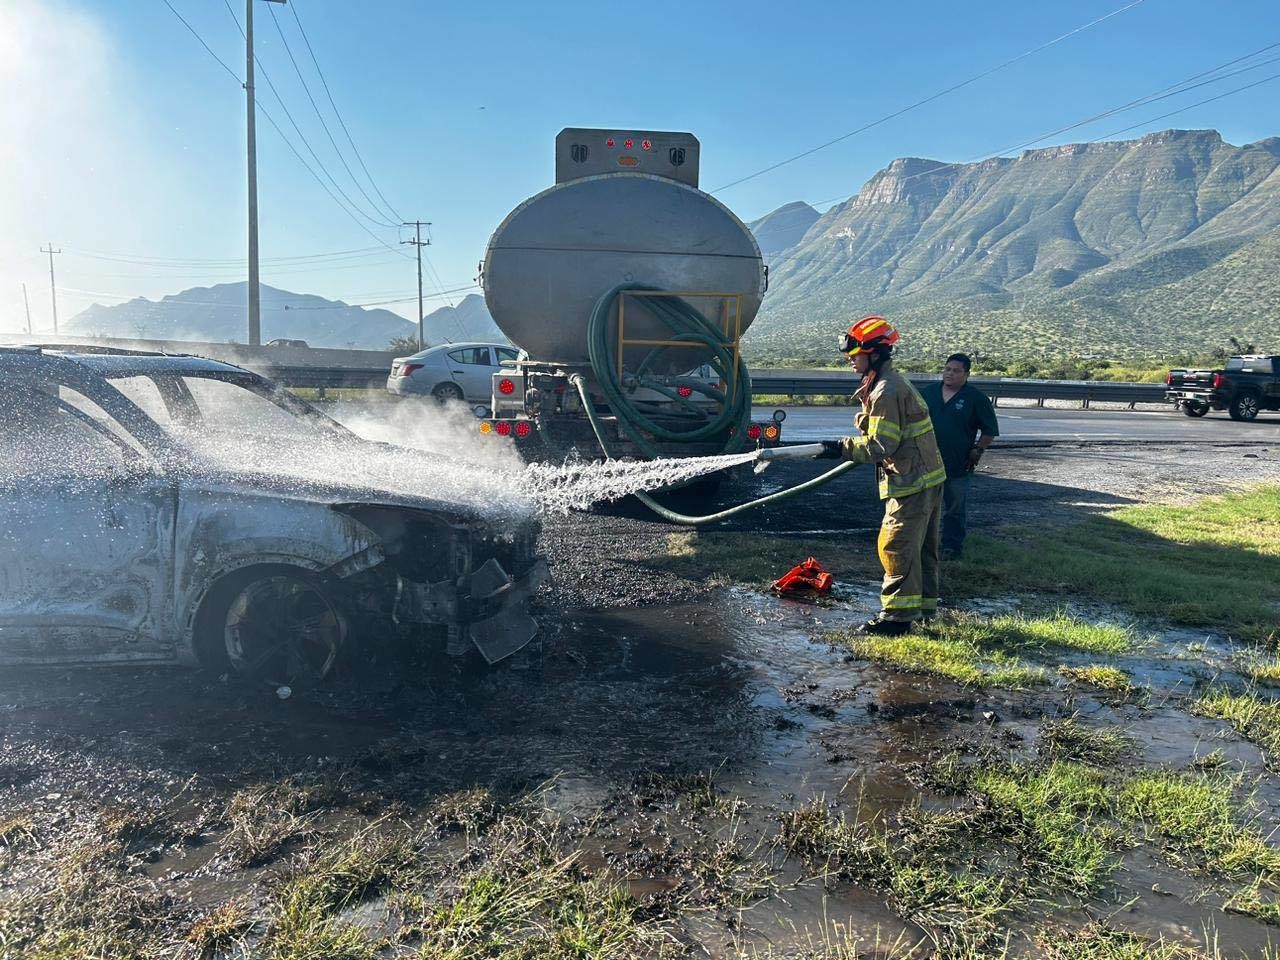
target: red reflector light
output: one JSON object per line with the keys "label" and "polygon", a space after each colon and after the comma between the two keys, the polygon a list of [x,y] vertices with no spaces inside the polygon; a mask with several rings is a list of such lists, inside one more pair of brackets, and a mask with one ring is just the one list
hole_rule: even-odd
{"label": "red reflector light", "polygon": [[624,140],[624,148],[629,150],[633,148],[635,142],[631,139]]}
{"label": "red reflector light", "polygon": [[605,142],[606,148],[614,148],[617,142],[612,138],[608,138]]}
{"label": "red reflector light", "polygon": [[512,380],[505,378],[499,381],[499,392],[507,396],[515,392],[515,385]]}
{"label": "red reflector light", "polygon": [[517,422],[515,426],[515,432],[516,436],[521,438],[526,437],[531,433],[532,429],[531,422],[523,420]]}
{"label": "red reflector light", "polygon": [[762,431],[760,425],[752,423],[747,429],[747,437],[753,440],[760,438]]}
{"label": "red reflector light", "polygon": [[418,369],[422,368],[424,364],[406,363],[400,369],[400,376],[406,377]]}
{"label": "red reflector light", "polygon": [[677,391],[678,395],[683,398],[691,397],[693,393],[693,389],[688,386],[678,386]]}
{"label": "red reflector light", "polygon": [[648,139],[644,139],[641,144],[643,150],[647,151],[651,150],[652,146],[652,142]]}
{"label": "red reflector light", "polygon": [[498,421],[495,426],[495,429],[498,434],[504,436],[510,435],[512,429],[510,421]]}

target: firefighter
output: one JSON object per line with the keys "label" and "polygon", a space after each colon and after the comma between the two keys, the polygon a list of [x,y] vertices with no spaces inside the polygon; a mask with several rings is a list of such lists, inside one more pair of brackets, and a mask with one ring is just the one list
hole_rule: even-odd
{"label": "firefighter", "polygon": [[912,384],[893,369],[891,355],[900,333],[881,317],[872,316],[856,321],[841,338],[840,348],[863,378],[857,392],[862,407],[854,422],[861,435],[823,442],[822,457],[874,463],[885,511],[878,539],[879,557],[884,570],[880,613],[859,628],[862,633],[893,635],[905,634],[916,620],[933,617],[937,609],[939,586],[939,530],[943,484],[946,476],[927,406]]}

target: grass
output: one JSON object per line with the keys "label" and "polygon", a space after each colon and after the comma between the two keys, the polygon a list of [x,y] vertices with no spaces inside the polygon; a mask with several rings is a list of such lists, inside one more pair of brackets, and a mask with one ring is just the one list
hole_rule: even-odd
{"label": "grass", "polygon": [[1146,824],[1150,832],[1161,837],[1171,852],[1206,872],[1231,876],[1247,873],[1270,886],[1280,880],[1280,851],[1270,846],[1251,821],[1238,817],[1234,794],[1240,783],[1235,779],[1215,774],[1182,774],[1170,771],[1155,771],[1140,774],[1122,785],[1118,795],[1118,808],[1122,816]]}
{"label": "grass", "polygon": [[922,927],[942,956],[989,955],[984,952],[999,942],[1001,922],[1019,899],[1016,888],[1005,876],[985,872],[971,845],[983,834],[981,821],[966,811],[927,811],[915,806],[906,809],[895,831],[883,825],[837,814],[821,799],[814,799],[806,805],[781,813],[779,843],[790,855],[798,856],[828,873],[881,891],[898,914]]}
{"label": "grass", "polygon": [[1133,642],[1131,630],[1113,625],[1086,623],[1060,612],[1046,617],[1030,617],[1019,614],[1007,614],[988,619],[965,613],[941,618],[899,637],[834,634],[828,639],[851,648],[858,656],[894,665],[901,669],[943,676],[966,685],[1024,688],[1049,682],[1047,669],[1025,663],[1016,654],[1052,647],[1098,653],[1117,653],[1129,650]]}
{"label": "grass", "polygon": [[230,951],[232,947],[242,943],[245,935],[252,929],[254,922],[252,911],[243,903],[233,899],[202,917],[193,924],[186,937],[186,942],[192,946],[199,956],[212,956]]}
{"label": "grass", "polygon": [[1132,746],[1132,741],[1116,728],[1097,730],[1087,728],[1073,716],[1060,719],[1047,721],[1043,724],[1037,746],[1039,754],[1048,761],[1064,760],[1103,766],[1113,764]]}
{"label": "grass", "polygon": [[467,958],[500,957],[512,960],[597,960],[648,954],[669,938],[661,923],[644,916],[624,885],[611,877],[591,875],[582,868],[577,855],[560,853],[552,837],[528,822],[510,821],[496,825],[494,842],[474,852],[480,859],[433,896],[406,897],[401,903],[413,917],[407,929],[420,944],[418,960],[463,960]]}
{"label": "grass", "polygon": [[1242,671],[1254,682],[1271,686],[1280,686],[1280,657],[1274,653],[1263,654],[1257,651],[1251,651],[1243,657]]}
{"label": "grass", "polygon": [[169,904],[127,854],[119,839],[107,836],[105,830],[96,830],[90,835],[62,846],[46,870],[0,901],[0,956],[30,957],[34,960],[82,960],[99,957],[137,957],[158,955],[163,924],[172,919]]}
{"label": "grass", "polygon": [[1236,694],[1224,688],[1213,688],[1193,704],[1193,712],[1205,717],[1226,720],[1245,738],[1256,744],[1266,752],[1268,763],[1273,765],[1280,761],[1280,702],[1262,698],[1252,691]]}
{"label": "grass", "polygon": [[948,567],[948,590],[963,595],[989,596],[1002,590],[1071,595],[1087,594],[1121,605],[1139,616],[1228,630],[1242,638],[1260,641],[1280,639],[1280,486],[1271,485],[1245,492],[1209,498],[1188,506],[1147,505],[1126,507],[1051,530],[1023,527],[1007,527],[997,536],[975,534],[967,544],[965,558]]}
{"label": "grass", "polygon": [[1059,931],[1039,938],[1037,955],[1045,960],[1210,960],[1212,954],[1161,939],[1154,941],[1127,932],[1121,931],[1102,923],[1074,931]]}
{"label": "grass", "polygon": [[1072,666],[1064,665],[1059,667],[1059,673],[1070,681],[1090,685],[1123,697],[1131,696],[1140,689],[1133,684],[1129,674],[1115,666],[1100,664],[1086,664],[1088,665]]}
{"label": "grass", "polygon": [[1112,854],[1117,844],[1115,832],[1099,824],[1111,811],[1111,793],[1101,772],[1077,763],[1056,761],[1042,768],[1015,765],[1003,770],[988,770],[977,773],[972,784],[1006,821],[1009,836],[1040,883],[1085,895],[1097,889],[1114,871],[1117,865]]}

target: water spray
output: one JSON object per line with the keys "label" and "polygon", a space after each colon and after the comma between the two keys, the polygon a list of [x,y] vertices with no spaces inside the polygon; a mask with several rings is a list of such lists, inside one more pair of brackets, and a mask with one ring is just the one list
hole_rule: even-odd
{"label": "water spray", "polygon": [[[636,491],[635,496],[660,517],[674,523],[691,526],[697,526],[727,519],[745,511],[789,498],[817,488],[858,465],[850,460],[839,464],[817,477],[794,486],[709,515],[695,516],[681,514],[663,506],[643,491]],[[757,473],[775,459],[814,457],[825,450],[822,442],[788,447],[772,448],[758,451],[755,455]],[[594,404],[590,396],[585,379],[579,374],[573,374],[569,379],[581,398],[583,406],[598,442],[607,459],[614,460],[608,448]]]}

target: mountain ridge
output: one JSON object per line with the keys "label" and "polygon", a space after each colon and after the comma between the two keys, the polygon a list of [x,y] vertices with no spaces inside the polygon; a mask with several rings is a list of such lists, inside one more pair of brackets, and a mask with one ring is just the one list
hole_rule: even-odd
{"label": "mountain ridge", "polygon": [[[955,344],[992,353],[1098,352],[1098,331],[1109,328],[1117,357],[1149,356],[1186,349],[1189,336],[1224,338],[1224,326],[1252,340],[1280,340],[1280,320],[1271,309],[1280,287],[1251,263],[1274,249],[1266,238],[1280,231],[1280,137],[1234,147],[1215,131],[1167,130],[1134,140],[1071,144],[1023,151],[1018,157],[957,164],[916,157],[897,158],[873,175],[854,196],[823,213],[793,246],[767,254],[772,287],[744,345],[755,358],[825,357],[832,330],[854,314],[889,313],[905,324],[904,350],[936,354]],[[1195,291],[1195,275],[1214,288],[1229,288],[1233,271],[1250,276],[1251,292],[1214,300],[1213,315],[1181,326],[1165,321],[1153,324],[1146,300],[1175,310],[1174,284],[1183,298]],[[766,223],[790,204],[754,222]]]}

